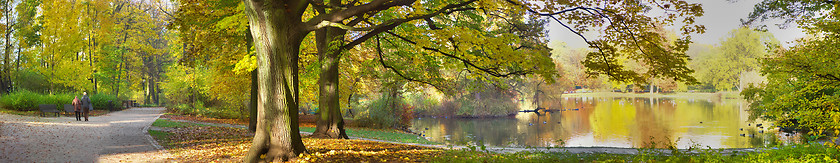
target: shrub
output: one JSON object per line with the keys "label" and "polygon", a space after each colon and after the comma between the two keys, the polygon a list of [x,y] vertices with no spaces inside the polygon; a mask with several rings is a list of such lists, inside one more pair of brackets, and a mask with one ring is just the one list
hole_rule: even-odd
{"label": "shrub", "polygon": [[[89,96],[89,97],[94,108],[95,109],[107,110],[108,105],[108,101],[112,101],[114,108],[112,109],[117,110],[121,110],[121,100],[114,96],[103,94],[94,94]],[[69,95],[70,99],[74,97]]]}
{"label": "shrub", "polygon": [[37,110],[37,106],[41,101],[41,95],[36,93],[24,90],[25,91],[20,91],[11,93],[7,95],[0,97],[0,104],[3,108],[11,110],[26,111],[32,111]]}
{"label": "shrub", "polygon": [[407,93],[406,100],[411,107],[412,107],[412,111],[419,115],[442,115],[446,113],[445,111],[440,109],[441,107],[441,102],[433,98],[428,97],[431,95],[422,92],[420,93]]}
{"label": "shrub", "polygon": [[51,95],[46,95],[28,91],[26,90],[22,90],[0,97],[0,106],[6,109],[21,111],[38,111],[38,104],[53,104],[57,105],[60,110],[63,106],[63,104],[70,104],[74,96],[73,94],[67,93]]}
{"label": "shrub", "polygon": [[207,107],[205,107],[203,102],[198,101],[197,103],[196,101],[192,107],[188,104],[178,104],[173,106],[169,108],[170,110],[180,114],[197,116],[206,117],[217,118],[232,119],[243,118],[247,112],[243,113],[238,111],[234,108]]}
{"label": "shrub", "polygon": [[363,104],[355,117],[356,124],[362,127],[381,128],[398,128],[405,127],[410,125],[410,119],[413,118],[413,114],[412,107],[408,106],[405,102],[398,98],[391,98],[384,96],[365,104]]}

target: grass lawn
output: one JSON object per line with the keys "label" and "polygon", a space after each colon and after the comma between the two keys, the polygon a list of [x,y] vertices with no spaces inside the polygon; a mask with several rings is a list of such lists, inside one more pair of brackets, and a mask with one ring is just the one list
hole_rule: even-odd
{"label": "grass lawn", "polygon": [[154,122],[153,122],[152,126],[156,127],[173,128],[177,128],[195,126],[209,126],[207,125],[198,123],[194,123],[180,122],[163,119],[158,119]]}
{"label": "grass lawn", "polygon": [[649,149],[639,149],[640,153],[636,155],[620,154],[605,154],[601,153],[589,154],[577,154],[558,152],[538,152],[494,153],[476,150],[448,150],[442,155],[431,160],[431,162],[666,162],[683,163],[728,162],[736,163],[749,162],[832,162],[836,163],[840,157],[840,149],[817,144],[799,144],[801,145],[783,146],[772,148],[762,152],[744,153],[735,153],[726,155],[720,154],[720,150],[716,149],[696,149],[691,152],[675,152],[672,154],[668,154]]}
{"label": "grass lawn", "polygon": [[[395,130],[383,129],[374,129],[362,128],[348,127],[344,129],[350,137],[359,137],[371,139],[385,140],[388,141],[409,143],[424,144],[439,144],[441,143],[432,142],[422,138],[417,135],[410,134],[401,132]],[[299,130],[306,132],[314,132],[315,127],[305,127],[301,126]]]}

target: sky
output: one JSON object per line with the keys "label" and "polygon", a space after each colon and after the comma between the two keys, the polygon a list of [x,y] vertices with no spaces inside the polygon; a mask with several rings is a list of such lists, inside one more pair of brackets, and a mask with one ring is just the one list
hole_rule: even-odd
{"label": "sky", "polygon": [[[699,2],[703,5],[704,15],[698,18],[696,23],[705,25],[706,29],[704,34],[692,34],[692,41],[696,43],[716,45],[732,30],[740,26],[740,19],[746,19],[755,4],[759,3],[762,0],[739,0],[735,2],[730,2],[726,0],[686,0],[690,3],[695,3]],[[570,49],[587,48],[586,43],[578,36],[570,32],[554,21],[550,21],[548,26],[549,34],[548,36],[550,41],[549,45],[553,45],[557,42],[565,42]],[[772,33],[785,47],[791,47],[796,38],[801,38],[806,36],[801,29],[797,28],[795,24],[791,24],[785,29],[781,29],[773,24],[783,22],[780,20],[773,20],[771,21],[762,23],[767,25],[768,32]],[[587,37],[595,37],[595,33],[591,32],[586,34]]]}

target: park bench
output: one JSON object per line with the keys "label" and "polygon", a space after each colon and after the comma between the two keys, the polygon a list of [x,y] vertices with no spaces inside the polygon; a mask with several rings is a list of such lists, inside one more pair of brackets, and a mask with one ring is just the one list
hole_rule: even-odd
{"label": "park bench", "polygon": [[53,113],[58,117],[60,112],[61,111],[57,110],[57,106],[54,104],[39,104],[39,108],[41,112],[41,116],[45,116],[45,114],[49,112],[52,113]]}
{"label": "park bench", "polygon": [[65,103],[64,108],[65,115],[69,115],[68,114],[72,116],[73,114],[74,116],[75,111],[75,107],[71,104],[66,104]]}

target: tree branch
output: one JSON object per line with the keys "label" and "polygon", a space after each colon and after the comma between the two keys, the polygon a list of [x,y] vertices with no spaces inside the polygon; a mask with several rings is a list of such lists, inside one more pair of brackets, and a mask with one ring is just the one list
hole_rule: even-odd
{"label": "tree branch", "polygon": [[417,82],[425,84],[430,85],[440,90],[446,90],[436,85],[426,81],[420,80],[405,76],[405,75],[395,68],[389,65],[384,62],[384,59],[381,46],[380,45],[380,37],[378,36],[377,35],[376,40],[377,52],[379,57],[379,61],[383,66],[385,68],[390,70],[402,78],[409,81],[413,82]]}
{"label": "tree branch", "polygon": [[370,2],[362,5],[356,6],[352,6],[330,14],[321,14],[311,19],[304,24],[310,28],[304,28],[309,31],[317,30],[319,28],[315,28],[316,25],[321,24],[322,21],[334,22],[335,23],[341,22],[346,19],[352,16],[372,11],[384,10],[395,6],[399,6],[408,5],[415,2],[416,0],[374,0]]}
{"label": "tree branch", "polygon": [[[481,67],[468,60],[457,56],[453,54],[447,53],[435,48],[421,46],[423,49],[439,53],[443,55],[460,61],[465,64],[466,67],[470,67],[475,68],[493,76],[498,77],[502,77],[517,76],[529,74],[533,73],[533,71],[516,71],[504,73],[498,72],[493,70],[499,70],[499,68],[487,68]],[[411,44],[416,46],[417,42],[411,40],[405,37],[401,36],[389,31],[385,32],[389,34]]]}
{"label": "tree branch", "polygon": [[349,49],[363,42],[372,37],[381,33],[392,29],[402,24],[410,21],[429,18],[442,14],[447,13],[447,14],[460,11],[474,10],[477,8],[471,8],[469,7],[465,8],[461,8],[478,0],[470,0],[457,4],[451,4],[446,6],[435,12],[423,15],[416,16],[402,19],[395,19],[389,20],[384,23],[377,25],[375,25],[371,31],[341,47],[342,50]]}

